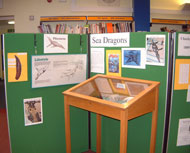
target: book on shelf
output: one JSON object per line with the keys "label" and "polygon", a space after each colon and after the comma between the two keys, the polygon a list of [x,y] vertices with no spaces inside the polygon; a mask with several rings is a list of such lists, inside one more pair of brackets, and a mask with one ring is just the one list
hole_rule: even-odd
{"label": "book on shelf", "polygon": [[112,23],[106,23],[107,27],[107,33],[113,33],[113,27],[114,23],[112,26]]}

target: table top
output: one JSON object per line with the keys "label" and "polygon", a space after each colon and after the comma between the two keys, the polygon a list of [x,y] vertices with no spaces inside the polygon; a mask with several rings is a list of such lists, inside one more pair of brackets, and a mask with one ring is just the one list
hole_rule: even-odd
{"label": "table top", "polygon": [[89,100],[103,104],[121,108],[126,108],[133,104],[136,101],[150,92],[154,89],[159,86],[160,83],[155,81],[144,80],[131,78],[121,77],[111,76],[99,74],[63,92],[64,95],[69,95],[71,96]]}

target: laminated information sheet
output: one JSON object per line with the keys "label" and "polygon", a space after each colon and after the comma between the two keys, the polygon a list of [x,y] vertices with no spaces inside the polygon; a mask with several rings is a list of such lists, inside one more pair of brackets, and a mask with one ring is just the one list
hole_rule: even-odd
{"label": "laminated information sheet", "polygon": [[32,88],[44,87],[51,86],[63,85],[68,84],[72,84],[79,83],[86,80],[86,61],[87,59],[86,54],[74,54],[70,55],[50,55],[32,56]]}

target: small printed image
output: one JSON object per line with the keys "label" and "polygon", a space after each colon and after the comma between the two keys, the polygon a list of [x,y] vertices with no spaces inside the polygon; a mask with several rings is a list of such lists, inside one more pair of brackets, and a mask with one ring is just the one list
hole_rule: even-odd
{"label": "small printed image", "polygon": [[147,58],[146,63],[150,65],[157,65],[164,66],[165,64],[165,35],[147,35],[146,38],[146,46]]}
{"label": "small printed image", "polygon": [[132,68],[145,69],[146,67],[146,55],[145,48],[122,48],[122,67],[127,68]]}
{"label": "small printed image", "polygon": [[25,122],[25,126],[33,125],[35,124],[39,124],[43,122],[42,109],[42,98],[40,97],[38,98],[24,99],[24,112]]}
{"label": "small printed image", "polygon": [[109,54],[108,56],[109,68],[109,72],[115,73],[119,73],[119,54]]}
{"label": "small printed image", "polygon": [[124,50],[124,58],[123,65],[127,65],[140,66],[141,60],[141,54],[140,50]]}

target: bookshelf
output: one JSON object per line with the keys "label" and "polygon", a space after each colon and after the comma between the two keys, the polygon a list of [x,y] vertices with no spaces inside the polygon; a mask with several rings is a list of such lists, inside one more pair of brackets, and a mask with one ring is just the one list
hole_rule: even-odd
{"label": "bookshelf", "polygon": [[88,32],[89,33],[95,34],[98,33],[115,33],[126,32],[130,32],[134,31],[134,26],[133,17],[123,16],[88,16],[87,19],[89,27]]}
{"label": "bookshelf", "polygon": [[99,33],[104,33],[133,32],[134,30],[134,26],[133,17],[125,16],[64,16],[60,17],[41,17],[40,20],[40,26],[38,26],[39,32],[42,33],[72,33],[81,34],[94,33],[92,34]]}
{"label": "bookshelf", "polygon": [[40,26],[38,26],[38,28],[40,33],[65,33],[69,34],[73,33],[80,34],[85,34],[86,32],[86,16],[64,16],[60,17],[41,17],[40,20]]}
{"label": "bookshelf", "polygon": [[190,24],[190,20],[185,20],[169,19],[164,19],[152,18],[151,27],[151,32],[160,32],[160,28],[165,27],[166,27],[171,30],[180,31],[182,31],[182,25]]}

